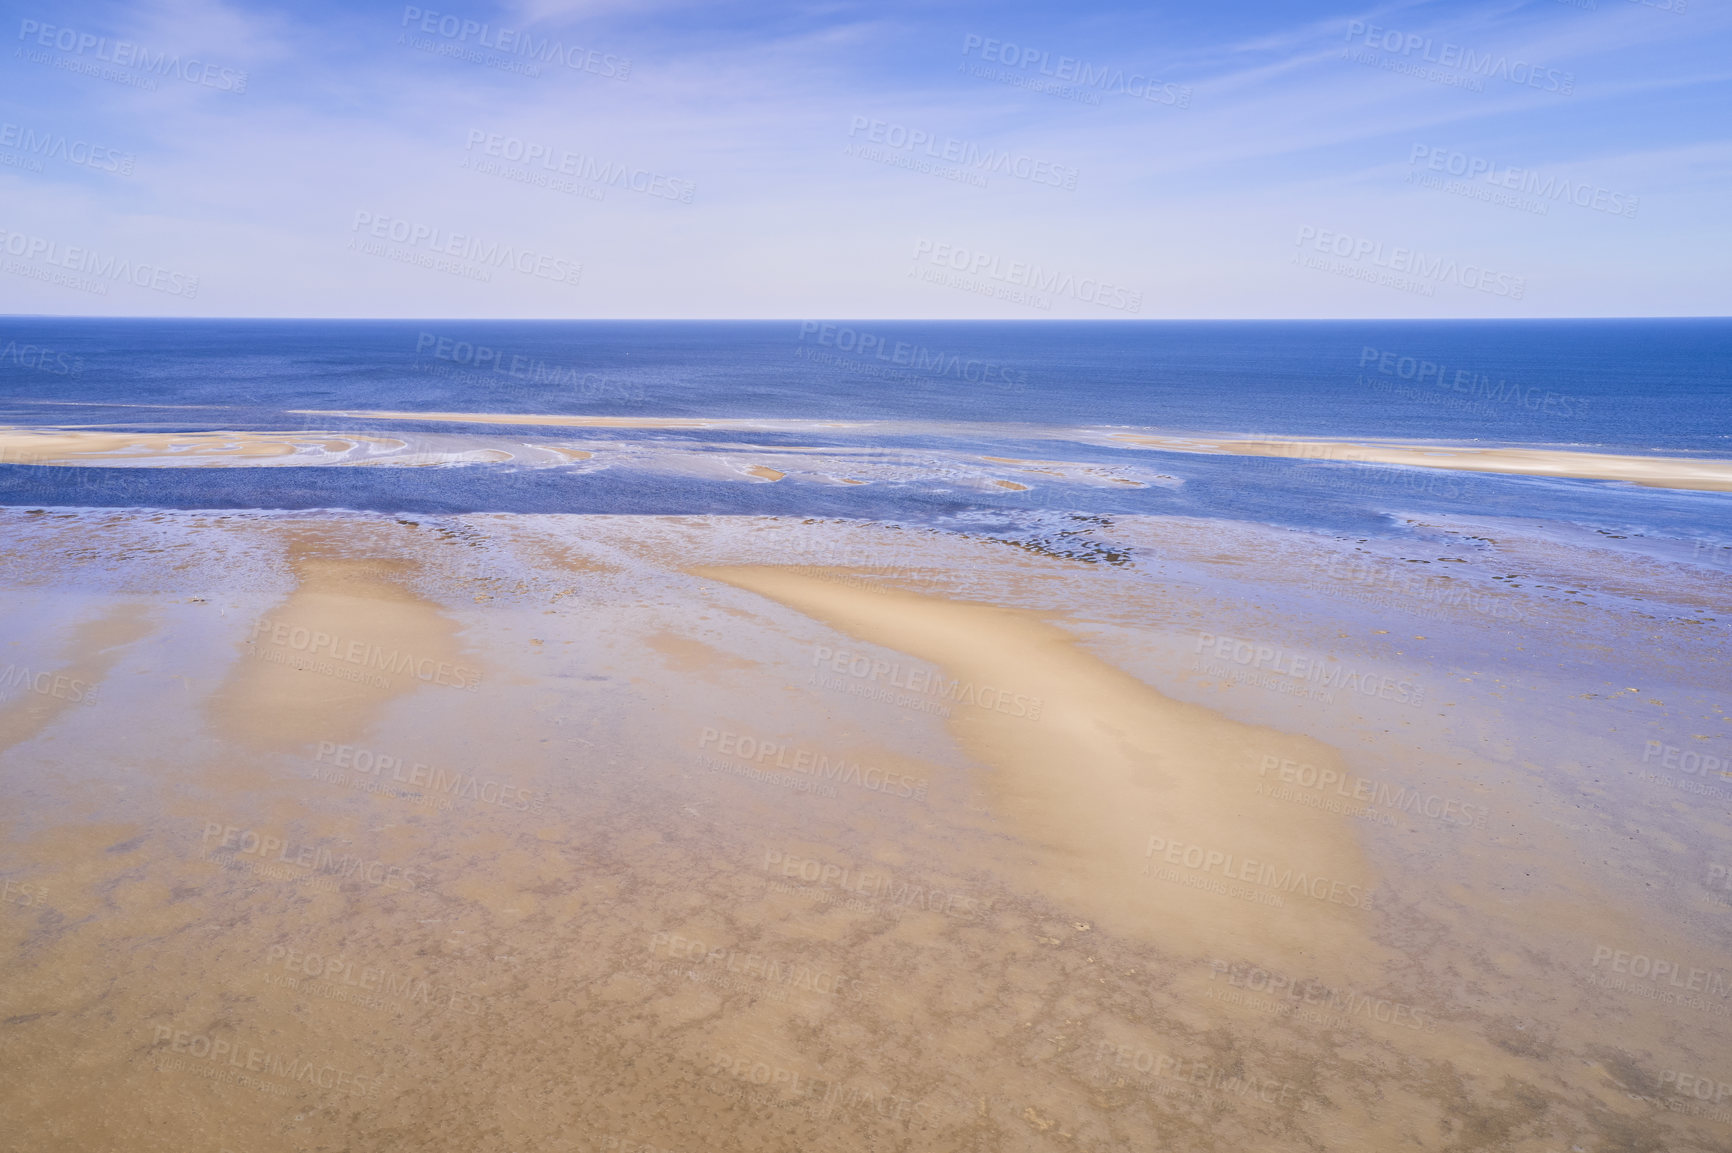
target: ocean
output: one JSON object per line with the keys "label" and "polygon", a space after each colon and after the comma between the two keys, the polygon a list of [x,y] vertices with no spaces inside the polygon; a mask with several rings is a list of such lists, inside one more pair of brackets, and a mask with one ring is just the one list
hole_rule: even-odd
{"label": "ocean", "polygon": [[[1558,520],[1623,534],[1724,539],[1732,525],[1723,494],[1647,488],[1616,482],[1167,451],[1112,442],[1113,431],[1561,449],[1580,452],[1725,458],[1732,449],[1732,323],[1725,320],[1039,323],[854,321],[703,322],[262,321],[10,318],[0,334],[0,421],[15,428],[154,433],[230,432],[465,437],[469,446],[514,442],[546,428],[497,423],[507,415],[611,417],[612,426],[558,428],[559,443],[595,454],[580,465],[454,456],[430,468],[328,468],[329,461],[224,461],[225,467],[178,467],[171,455],[83,469],[0,462],[0,503],[110,507],[796,515],[1007,528],[1057,515],[1177,514],[1361,533],[1400,532],[1404,513],[1470,513]],[[870,472],[862,484],[757,484],[668,460],[737,459],[756,452]],[[1051,474],[994,483],[980,461],[1060,462]],[[491,415],[490,423],[363,416],[379,412]]]}

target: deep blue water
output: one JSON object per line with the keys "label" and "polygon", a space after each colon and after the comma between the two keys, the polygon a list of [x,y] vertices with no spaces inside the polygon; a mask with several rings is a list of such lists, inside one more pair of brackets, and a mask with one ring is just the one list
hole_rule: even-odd
{"label": "deep blue water", "polygon": [[[0,422],[37,427],[75,425],[145,430],[363,428],[366,420],[288,416],[296,408],[898,421],[869,433],[751,433],[751,442],[1047,456],[1112,462],[1128,450],[1028,441],[1022,431],[1081,426],[1550,446],[1732,458],[1732,320],[1588,321],[1003,323],[995,322],[735,322],[203,321],[7,318],[0,321]],[[1181,512],[1374,532],[1395,508],[1548,517],[1606,526],[1722,537],[1730,498],[1605,484],[1396,469],[1363,470],[1360,486],[1339,484],[1339,465],[1134,452],[1187,481],[1182,489],[1116,490],[1059,485],[1003,496],[956,490],[939,481],[840,489],[806,485],[733,485],[611,471],[582,477],[504,467],[412,468],[54,469],[0,464],[0,503],[254,507],[347,507],[413,511],[758,512],[931,520],[1051,512]],[[739,430],[659,430],[631,435],[701,445],[746,440]]]}
{"label": "deep blue water", "polygon": [[[1732,320],[1105,323],[889,322],[766,322],[187,321],[6,318],[0,321],[0,415],[13,424],[61,419],[29,401],[213,406],[218,414],[131,414],[151,424],[270,422],[269,412],[300,407],[785,418],[866,418],[1153,426],[1167,429],[1571,445],[1732,455]],[[78,364],[77,376],[27,367],[18,352],[27,343],[52,349],[51,366]],[[498,354],[475,367],[477,347]],[[877,341],[862,354],[860,334]]]}

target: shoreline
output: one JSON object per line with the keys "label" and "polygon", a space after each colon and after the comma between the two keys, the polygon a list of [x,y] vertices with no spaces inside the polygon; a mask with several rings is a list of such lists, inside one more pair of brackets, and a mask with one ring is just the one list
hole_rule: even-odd
{"label": "shoreline", "polygon": [[[1095,447],[1289,460],[1326,464],[1619,482],[1680,491],[1732,492],[1732,460],[1510,444],[1487,447],[1419,442],[1165,433],[1146,430],[935,424],[925,427],[926,434],[956,439],[956,459],[1077,481],[1102,466],[1086,461],[1039,461],[980,453],[968,443],[1013,435],[1029,441],[1070,441]],[[118,432],[88,428],[0,427],[0,463],[102,467],[148,467],[184,463],[205,467],[314,466],[426,466],[498,463],[592,467],[594,453],[564,445],[513,440],[505,433],[406,434],[395,438],[365,432],[283,431]],[[858,434],[896,430],[921,432],[918,422],[797,420],[348,410],[297,410],[293,415],[388,421],[604,430],[662,430]],[[741,477],[772,482],[787,479],[836,481],[833,470],[859,470],[859,446],[839,444],[826,448],[749,443],[731,447],[750,455],[794,460],[778,469],[760,462],[738,467]],[[1013,492],[1028,486],[999,478],[990,482]],[[1117,483],[1141,487],[1151,482],[1119,477]]]}

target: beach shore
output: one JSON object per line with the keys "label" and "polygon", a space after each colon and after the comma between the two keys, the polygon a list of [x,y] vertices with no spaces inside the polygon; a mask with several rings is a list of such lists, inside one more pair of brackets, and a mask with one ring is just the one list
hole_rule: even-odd
{"label": "beach shore", "polygon": [[[599,449],[617,461],[623,448],[642,464],[653,443],[616,437],[634,431],[719,431],[741,435],[862,433],[874,422],[862,422],[481,413],[309,410],[292,414],[314,421],[394,422],[580,430],[617,435],[582,448],[546,440],[507,439],[493,433],[407,433],[397,436],[310,429],[303,433],[265,432],[144,433],[68,428],[55,430],[0,428],[0,463],[67,465],[179,465],[253,467],[264,465],[416,465],[469,463],[567,464],[591,459]],[[1732,462],[1714,459],[1531,447],[1488,447],[1231,436],[1218,437],[1107,430],[1079,429],[1044,433],[1053,440],[1182,454],[1274,458],[1335,467],[1374,465],[1407,469],[1615,481],[1654,488],[1715,492],[1732,491]],[[759,463],[732,470],[741,477],[775,481],[789,475],[833,483],[835,467],[861,468],[857,450],[746,442],[736,446],[744,453],[778,461],[782,469]],[[1054,476],[1073,482],[1100,471],[1075,460],[1032,461],[974,454],[972,459],[986,466],[1015,465],[1028,481]],[[1107,476],[1104,482],[1140,486],[1172,478]],[[655,444],[652,452],[665,462],[677,454],[667,445]],[[1025,491],[1024,482],[1000,478],[990,484]]]}
{"label": "beach shore", "polygon": [[[365,1148],[485,1144],[492,1125],[526,1148],[688,1148],[908,1142],[923,1148],[1017,1147],[1052,1131],[1129,1147],[1184,1129],[1200,1149],[1445,1147],[1465,1117],[1496,1125],[1518,1085],[1534,1140],[1614,1134],[1633,1119],[1681,1147],[1714,1139],[1716,1120],[1647,1102],[1723,1054],[1725,979],[1704,942],[1729,806],[1703,771],[1705,697],[1673,665],[1715,645],[1696,619],[1732,608],[1708,575],[1509,522],[1440,522],[1380,555],[1324,534],[1169,518],[1123,519],[1101,530],[1131,563],[1088,563],[963,535],[771,518],[3,511],[11,668],[1,702],[0,948],[14,960],[0,994],[12,1129],[96,1147],[151,1138],[265,1149],[291,1116],[295,1142]],[[1594,863],[1606,837],[1627,838],[1649,871]],[[1624,652],[1613,688],[1600,645],[1665,632]],[[75,1108],[98,1083],[106,1109]]]}
{"label": "beach shore", "polygon": [[1362,463],[1419,468],[1535,476],[1624,481],[1649,487],[1705,491],[1732,491],[1732,461],[1620,454],[1526,447],[1480,447],[1381,444],[1302,439],[1200,438],[1117,433],[1113,440],[1164,451],[1258,456],[1345,464]]}

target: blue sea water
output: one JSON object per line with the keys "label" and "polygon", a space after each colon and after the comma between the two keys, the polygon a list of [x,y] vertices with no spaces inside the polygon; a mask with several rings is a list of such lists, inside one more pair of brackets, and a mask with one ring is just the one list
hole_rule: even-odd
{"label": "blue sea water", "polygon": [[745,512],[926,521],[1043,512],[1182,513],[1376,532],[1400,509],[1535,516],[1605,527],[1721,538],[1730,530],[1729,497],[1613,484],[1357,466],[1353,484],[1341,484],[1341,464],[1167,453],[1051,438],[1079,427],[1579,448],[1588,451],[1732,458],[1732,321],[1714,319],[1553,321],[1048,323],[827,321],[741,322],[219,321],[14,318],[0,319],[0,422],[15,427],[93,427],[143,431],[284,430],[510,433],[510,426],[372,422],[360,417],[307,417],[296,410],[371,410],[884,422],[863,428],[636,430],[637,438],[704,446],[817,446],[857,452],[1154,461],[1183,485],[1125,490],[1055,483],[1004,495],[961,490],[942,477],[856,487],[741,485],[617,469],[574,477],[556,471],[474,466],[429,469],[215,468],[63,469],[0,463],[0,503],[232,508],[344,507],[399,511]]}
{"label": "blue sea water", "polygon": [[[0,412],[10,424],[43,419],[41,401],[208,406],[218,411],[182,420],[269,421],[273,412],[301,407],[764,418],[873,418],[1111,425],[1316,436],[1430,439],[1455,443],[1562,444],[1621,450],[1732,454],[1732,321],[1715,319],[1570,321],[1008,323],[986,322],[759,322],[195,321],[8,318],[0,322]],[[67,359],[46,370],[27,367],[18,349],[33,343]],[[52,367],[75,362],[80,372],[57,376]]]}

